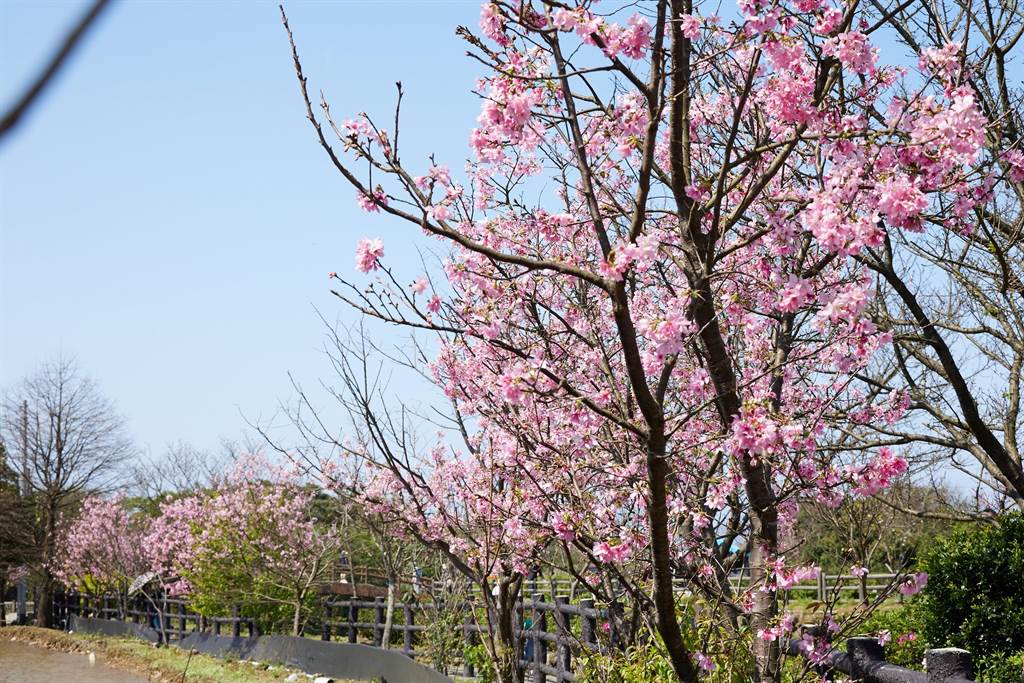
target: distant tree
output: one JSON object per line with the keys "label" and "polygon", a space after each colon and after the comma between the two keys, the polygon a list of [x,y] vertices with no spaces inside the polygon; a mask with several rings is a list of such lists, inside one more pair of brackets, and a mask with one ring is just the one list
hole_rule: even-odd
{"label": "distant tree", "polygon": [[111,593],[117,596],[121,617],[126,613],[129,587],[135,578],[147,572],[150,564],[144,541],[148,523],[141,516],[131,514],[121,498],[107,499],[91,497],[85,500],[79,513],[75,518],[62,525],[59,533],[56,558],[52,567],[54,575],[66,585],[97,593]]}
{"label": "distant tree", "polygon": [[176,592],[187,592],[196,610],[209,616],[224,616],[234,604],[242,604],[249,615],[270,625],[289,620],[293,635],[301,635],[304,621],[316,600],[319,587],[336,565],[342,538],[335,527],[322,524],[312,514],[317,490],[303,484],[293,472],[275,469],[258,457],[241,459],[229,475],[212,489],[165,503],[145,542],[152,552],[154,567]]}
{"label": "distant tree", "polygon": [[217,475],[223,473],[226,463],[231,462],[226,455],[216,454],[196,448],[190,443],[180,440],[169,444],[159,456],[141,458],[131,467],[130,474],[132,490],[143,498],[158,500],[169,494],[186,493],[210,486]]}
{"label": "distant tree", "polygon": [[74,362],[63,359],[43,366],[6,392],[0,404],[0,434],[10,450],[4,454],[9,468],[18,469],[24,464],[26,484],[31,507],[34,552],[29,565],[36,580],[36,624],[49,627],[55,578],[51,568],[54,564],[59,520],[90,494],[109,492],[121,483],[122,465],[134,451],[122,418],[93,382],[80,374]]}
{"label": "distant tree", "polygon": [[[798,553],[804,561],[820,566],[827,572],[865,574],[861,576],[862,596],[866,595],[866,571],[896,573],[914,565],[919,553],[929,541],[944,534],[949,525],[949,520],[934,517],[950,516],[948,506],[954,496],[948,491],[901,481],[890,489],[873,497],[863,498],[848,498],[835,506],[809,500],[801,505],[792,534],[795,543],[799,543]],[[909,514],[903,511],[908,508],[924,511],[922,515]]]}
{"label": "distant tree", "polygon": [[22,496],[19,487],[19,474],[8,464],[5,444],[0,441],[0,598],[7,592],[7,575],[28,564],[34,552],[32,528],[32,511],[29,499]]}

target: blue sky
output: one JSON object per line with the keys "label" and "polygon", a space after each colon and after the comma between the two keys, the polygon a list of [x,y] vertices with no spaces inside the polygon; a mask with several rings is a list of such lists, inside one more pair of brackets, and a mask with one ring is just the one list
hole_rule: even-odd
{"label": "blue sky", "polygon": [[[41,363],[62,354],[74,356],[126,416],[137,444],[158,454],[169,441],[184,439],[201,448],[215,448],[220,437],[238,438],[248,419],[265,419],[292,395],[287,372],[309,385],[330,372],[322,353],[323,328],[315,309],[330,317],[352,318],[329,293],[328,271],[355,275],[352,252],[360,236],[382,236],[388,263],[411,280],[419,274],[416,238],[403,226],[359,212],[352,192],[329,165],[305,119],[275,2],[119,2],[111,7],[59,79],[18,130],[0,144],[0,387],[9,385]],[[403,160],[424,159],[430,152],[459,169],[479,104],[470,91],[478,70],[453,32],[457,23],[476,25],[478,2],[350,2],[286,2],[312,91],[325,90],[337,119],[362,110],[390,117],[396,79],[404,82]],[[0,99],[5,107],[37,69],[86,3],[0,0]]]}

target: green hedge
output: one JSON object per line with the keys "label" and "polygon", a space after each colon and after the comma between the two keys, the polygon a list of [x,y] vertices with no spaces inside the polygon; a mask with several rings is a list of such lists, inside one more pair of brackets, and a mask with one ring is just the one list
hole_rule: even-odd
{"label": "green hedge", "polygon": [[970,651],[977,659],[998,655],[1007,657],[1024,649],[1024,516],[1019,513],[1003,516],[997,525],[976,525],[960,528],[947,538],[939,542],[924,554],[920,567],[930,575],[921,602],[922,630],[934,647],[947,646],[960,647]]}

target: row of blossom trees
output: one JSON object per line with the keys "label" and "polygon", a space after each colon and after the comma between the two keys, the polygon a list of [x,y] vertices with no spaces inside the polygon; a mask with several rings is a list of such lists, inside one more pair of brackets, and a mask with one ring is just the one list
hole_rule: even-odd
{"label": "row of blossom trees", "polygon": [[[304,396],[297,420],[307,436],[306,456],[338,489],[404,524],[410,534],[440,550],[476,584],[491,619],[488,647],[501,683],[520,681],[514,607],[529,567],[552,559],[608,602],[623,589],[681,681],[694,681],[722,655],[751,650],[750,678],[778,682],[796,617],[785,610],[783,589],[817,569],[791,562],[790,528],[803,499],[829,505],[878,494],[909,469],[902,446],[928,439],[928,426],[913,417],[933,410],[957,439],[977,441],[976,456],[1011,493],[1022,473],[988,426],[951,351],[914,299],[914,282],[900,270],[925,241],[947,245],[947,255],[989,229],[1020,235],[1020,216],[993,217],[993,202],[1020,193],[1024,159],[1010,113],[1017,98],[1003,83],[980,87],[994,59],[999,73],[1021,34],[1015,15],[976,11],[970,2],[889,4],[854,0],[740,0],[736,9],[690,0],[660,0],[623,10],[587,2],[500,0],[483,4],[479,33],[458,29],[485,72],[476,87],[483,103],[463,175],[435,161],[409,163],[400,154],[398,107],[386,125],[366,114],[336,122],[326,102],[313,103],[294,40],[293,59],[307,116],[319,143],[366,212],[385,215],[438,239],[444,251],[440,270],[401,278],[386,267],[384,239],[363,239],[356,250],[356,270],[377,276],[369,288],[331,272],[344,285],[334,294],[376,321],[431,335],[415,361],[451,401],[450,423],[462,441],[417,439],[404,408],[388,402],[366,338],[337,335],[338,396],[354,420],[351,434],[334,434]],[[924,401],[904,360],[912,347],[914,365],[953,377],[952,396],[964,420]],[[804,652],[818,662],[847,627],[826,605],[822,633],[804,636]],[[704,620],[682,619],[672,581],[681,577],[700,600]],[[737,590],[728,577],[739,566],[748,566],[753,581]],[[880,282],[894,306],[878,311]],[[901,588],[910,594],[925,582],[914,575]],[[880,45],[911,47],[911,59],[894,47],[883,57]],[[344,457],[320,456],[325,444]]]}
{"label": "row of blossom trees", "polygon": [[304,485],[294,471],[270,466],[262,457],[241,458],[229,474],[212,487],[162,502],[159,515],[152,518],[129,511],[123,498],[105,499],[94,497],[86,499],[77,517],[64,526],[54,572],[65,584],[89,591],[117,594],[123,614],[127,606],[129,585],[139,576],[153,571],[159,591],[171,596],[187,594],[194,609],[207,616],[229,616],[234,605],[243,606],[244,614],[270,626],[287,623],[292,634],[299,635],[311,608],[319,604],[319,585],[336,566],[342,539],[336,527],[320,523],[313,514],[317,489]]}

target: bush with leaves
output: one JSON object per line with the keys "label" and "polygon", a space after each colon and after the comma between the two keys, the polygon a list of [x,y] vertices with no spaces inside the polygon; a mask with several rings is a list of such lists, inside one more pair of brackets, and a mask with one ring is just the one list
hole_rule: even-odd
{"label": "bush with leaves", "polygon": [[991,655],[981,658],[976,664],[977,680],[986,683],[1021,683],[1024,679],[1024,649],[1011,656],[1001,654]]}
{"label": "bush with leaves", "polygon": [[884,609],[874,612],[858,629],[859,633],[875,636],[885,643],[886,660],[890,663],[909,668],[921,669],[925,651],[929,646],[922,632],[922,613],[918,601],[891,609]]}
{"label": "bush with leaves", "polygon": [[[463,625],[467,614],[464,610],[455,608],[449,609],[439,608],[431,614],[423,629],[424,645],[430,665],[438,671],[445,673],[457,663],[457,655],[463,651]],[[489,663],[485,669],[490,670]]]}
{"label": "bush with leaves", "polygon": [[923,558],[922,567],[929,575],[921,605],[922,628],[932,647],[956,646],[969,650],[977,658],[995,655],[1009,656],[1024,649],[1024,515],[1016,513],[1002,517],[997,524],[989,526],[969,526],[961,528],[929,550]]}

